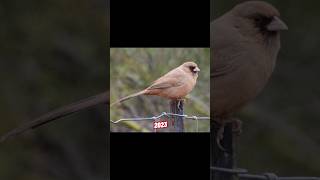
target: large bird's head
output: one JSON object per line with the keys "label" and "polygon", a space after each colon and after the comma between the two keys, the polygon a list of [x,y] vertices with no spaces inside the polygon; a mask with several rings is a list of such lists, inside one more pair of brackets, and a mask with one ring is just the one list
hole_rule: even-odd
{"label": "large bird's head", "polygon": [[287,30],[288,28],[286,24],[280,19],[280,14],[278,10],[274,7],[266,2],[260,1],[248,1],[235,6],[232,11],[234,16],[236,17],[235,26],[245,36],[252,36],[259,40],[263,40],[268,42],[272,39],[279,38],[279,32],[283,30]]}
{"label": "large bird's head", "polygon": [[189,61],[191,62],[186,62],[181,65],[182,69],[186,72],[193,75],[193,76],[197,77],[198,75],[198,73],[200,70],[196,63]]}

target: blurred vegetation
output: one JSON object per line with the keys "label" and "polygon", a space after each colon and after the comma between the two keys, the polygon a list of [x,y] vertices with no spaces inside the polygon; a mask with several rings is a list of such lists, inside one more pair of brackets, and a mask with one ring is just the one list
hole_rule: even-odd
{"label": "blurred vegetation", "polygon": [[[320,123],[320,85],[319,81],[320,73],[320,53],[319,49],[320,45],[320,38],[319,34],[320,30],[319,20],[320,12],[318,6],[320,2],[314,1],[294,1],[284,0],[280,1],[272,0],[268,0],[280,11],[282,19],[286,22],[289,27],[289,31],[283,32],[281,36],[281,42],[282,46],[274,73],[263,93],[248,106],[244,108],[239,115],[243,122],[243,132],[238,140],[237,151],[237,165],[243,168],[247,168],[252,172],[273,172],[279,175],[306,176],[320,176],[320,135],[319,131]],[[241,1],[229,1],[215,0],[212,20],[232,8],[236,4]]]}
{"label": "blurred vegetation", "polygon": [[[106,44],[108,40],[106,34],[107,28],[106,1],[102,0],[46,0],[40,1],[36,0],[24,1],[10,0],[12,1],[0,1],[0,19],[1,23],[0,34],[0,112],[1,118],[0,135],[21,124],[58,107],[104,91],[107,87],[107,64],[106,60],[107,50]],[[10,140],[0,145],[0,179],[9,180],[68,180],[72,179],[83,180],[89,179],[94,180],[106,179],[107,171],[106,122],[106,106],[101,106],[60,120]]]}
{"label": "blurred vegetation", "polygon": [[[201,70],[195,87],[185,103],[184,113],[189,115],[204,116],[209,116],[210,108],[209,101],[210,97],[209,70],[210,63],[209,58],[209,48],[112,48],[110,52],[110,90],[111,102],[115,102],[119,98],[135,93],[144,89],[149,86],[152,82],[171,70],[189,60],[196,62]],[[170,112],[169,100],[165,100],[161,97],[147,96],[141,96],[124,102],[119,106],[115,106],[111,108],[110,113],[111,120],[117,120],[121,118],[144,117],[150,117],[161,114],[163,112]],[[131,122],[111,124],[111,131],[116,132],[139,132],[143,131],[152,132],[153,130],[152,121],[135,122]],[[196,132],[196,122],[192,120],[185,120],[185,132]],[[199,121],[199,132],[208,132],[210,121]]]}

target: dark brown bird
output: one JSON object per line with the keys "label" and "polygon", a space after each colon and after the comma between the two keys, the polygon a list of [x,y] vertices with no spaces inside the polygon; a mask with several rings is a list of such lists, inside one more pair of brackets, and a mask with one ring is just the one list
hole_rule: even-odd
{"label": "dark brown bird", "polygon": [[195,86],[198,75],[199,69],[196,63],[192,62],[186,62],[184,63],[178,67],[170,71],[155,81],[150,86],[143,90],[139,92],[125,97],[111,104],[111,106],[122,102],[128,99],[141,95],[151,95],[160,96],[169,99],[181,99],[191,92],[194,87]]}
{"label": "dark brown bird", "polygon": [[33,129],[40,126],[68,115],[72,114],[81,110],[92,107],[99,104],[108,104],[109,102],[109,92],[104,92],[106,93],[99,94],[77,102],[60,108],[56,110],[50,112],[38,118],[24,124],[17,128],[12,130],[4,135],[0,138],[0,142],[2,142],[11,137],[15,136],[24,132],[30,129]]}
{"label": "dark brown bird", "polygon": [[[223,125],[230,120],[235,112],[257,96],[267,83],[273,71],[280,47],[280,31],[288,29],[287,25],[280,19],[280,14],[276,8],[266,2],[260,1],[247,1],[236,6],[231,10],[215,20],[211,24],[211,48],[213,55],[211,71],[211,83],[213,83],[212,95],[213,97],[212,101],[213,115],[215,121]],[[221,140],[223,132],[222,128],[219,135]]]}

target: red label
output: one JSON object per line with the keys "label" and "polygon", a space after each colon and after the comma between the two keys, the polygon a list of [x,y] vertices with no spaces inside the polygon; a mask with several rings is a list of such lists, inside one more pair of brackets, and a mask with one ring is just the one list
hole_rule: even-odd
{"label": "red label", "polygon": [[168,126],[168,121],[158,121],[153,123],[153,127],[154,129],[167,128]]}

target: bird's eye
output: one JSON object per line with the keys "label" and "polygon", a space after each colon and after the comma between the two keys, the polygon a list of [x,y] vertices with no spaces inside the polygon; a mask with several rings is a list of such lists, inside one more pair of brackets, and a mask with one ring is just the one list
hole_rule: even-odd
{"label": "bird's eye", "polygon": [[251,19],[256,23],[254,24],[259,24],[263,21],[264,17],[258,14],[254,14],[256,15],[251,16]]}
{"label": "bird's eye", "polygon": [[252,17],[253,20],[256,27],[258,27],[258,28],[263,30],[263,28],[264,30],[266,26],[270,23],[272,19],[271,19],[268,17],[267,17],[260,15],[256,15]]}
{"label": "bird's eye", "polygon": [[262,22],[262,17],[258,16],[259,17],[255,17],[254,20],[257,24]]}

